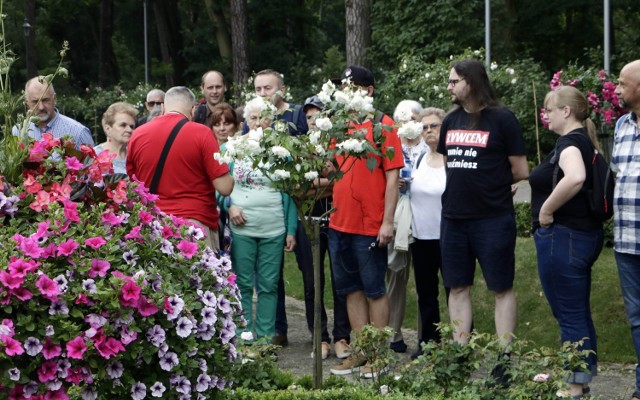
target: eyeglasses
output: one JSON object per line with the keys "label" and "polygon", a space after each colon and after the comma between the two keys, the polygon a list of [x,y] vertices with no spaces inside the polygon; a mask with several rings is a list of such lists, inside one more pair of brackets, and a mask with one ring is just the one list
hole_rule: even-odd
{"label": "eyeglasses", "polygon": [[423,130],[427,130],[429,129],[434,130],[442,124],[440,123],[433,123],[429,124],[423,124]]}
{"label": "eyeglasses", "polygon": [[153,107],[160,105],[165,103],[162,101],[147,101],[147,104],[152,107]]}
{"label": "eyeglasses", "polygon": [[465,79],[463,78],[459,78],[461,79],[449,79],[448,81],[448,85],[452,85],[450,86],[455,87],[457,83]]}

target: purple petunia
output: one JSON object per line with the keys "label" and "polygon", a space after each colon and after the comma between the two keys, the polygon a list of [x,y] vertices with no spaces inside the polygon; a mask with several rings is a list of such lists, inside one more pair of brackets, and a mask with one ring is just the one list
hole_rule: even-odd
{"label": "purple petunia", "polygon": [[235,328],[233,329],[228,329],[227,327],[223,327],[223,328],[220,332],[219,336],[221,340],[222,344],[226,344],[230,342],[235,336]]}
{"label": "purple petunia", "polygon": [[203,322],[209,325],[214,325],[217,320],[216,310],[212,307],[204,307],[201,312],[202,319],[202,323]]}
{"label": "purple petunia", "polygon": [[111,364],[109,364],[106,368],[106,372],[108,376],[112,379],[117,379],[121,377],[124,371],[124,368],[121,362],[115,362]]}
{"label": "purple petunia", "polygon": [[176,326],[176,332],[179,337],[186,338],[191,335],[193,327],[193,323],[192,322],[189,318],[185,317],[182,317],[177,321]]}
{"label": "purple petunia", "polygon": [[217,306],[217,299],[215,295],[211,292],[207,290],[204,293],[198,292],[201,298],[201,300],[206,306],[215,307]]}
{"label": "purple petunia", "polygon": [[160,345],[164,343],[166,337],[164,329],[159,325],[155,325],[148,330],[147,329],[146,337],[149,342],[156,347],[160,347]]}
{"label": "purple petunia", "polygon": [[165,239],[163,239],[162,242],[160,249],[163,254],[172,255],[174,254],[174,248],[173,244],[169,241]]}
{"label": "purple petunia", "polygon": [[160,366],[163,370],[167,371],[171,371],[173,368],[179,364],[179,361],[176,353],[172,352],[168,352],[162,356],[159,361]]}
{"label": "purple petunia", "polygon": [[20,379],[21,374],[20,370],[16,367],[15,367],[8,370],[8,373],[10,380],[15,381],[19,381]]}
{"label": "purple petunia", "polygon": [[131,387],[131,391],[132,399],[135,400],[141,400],[145,398],[146,396],[146,386],[141,382],[137,382]]}
{"label": "purple petunia", "polygon": [[25,341],[23,345],[27,354],[28,355],[33,357],[40,353],[43,347],[39,339],[32,337],[28,337]]}
{"label": "purple petunia", "polygon": [[81,392],[81,396],[83,400],[96,400],[98,395],[96,389],[91,387],[85,386]]}
{"label": "purple petunia", "polygon": [[231,308],[231,304],[229,300],[222,295],[218,296],[218,307],[224,314],[228,314],[232,311]]}
{"label": "purple petunia", "polygon": [[199,375],[197,379],[196,388],[195,388],[197,392],[203,392],[207,390],[208,390],[211,379],[207,374],[204,373]]}
{"label": "purple petunia", "polygon": [[204,341],[208,341],[212,339],[216,332],[216,331],[213,325],[209,325],[203,322],[202,322],[197,325],[198,331],[196,337]]}
{"label": "purple petunia", "polygon": [[160,398],[163,397],[163,393],[166,391],[166,387],[160,382],[155,382],[150,388],[152,397],[156,397]]}
{"label": "purple petunia", "polygon": [[82,286],[83,290],[89,293],[93,294],[97,293],[97,287],[94,280],[92,279],[86,279],[82,281]]}
{"label": "purple petunia", "polygon": [[66,293],[66,292],[68,288],[68,282],[65,276],[61,274],[59,275],[53,279],[56,283],[58,286],[58,290],[62,293]]}
{"label": "purple petunia", "polygon": [[175,390],[179,393],[186,394],[190,394],[191,392],[191,382],[185,377],[181,377],[181,379],[177,383],[175,387]]}
{"label": "purple petunia", "polygon": [[63,315],[68,315],[69,311],[66,301],[62,300],[58,300],[51,303],[49,310],[49,314],[52,315],[60,314]]}
{"label": "purple petunia", "polygon": [[135,266],[138,258],[133,251],[127,251],[125,252],[124,252],[122,257],[128,265]]}

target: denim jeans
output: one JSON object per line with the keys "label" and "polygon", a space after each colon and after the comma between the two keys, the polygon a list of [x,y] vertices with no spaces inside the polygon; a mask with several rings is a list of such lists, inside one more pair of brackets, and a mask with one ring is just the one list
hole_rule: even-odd
{"label": "denim jeans", "polygon": [[[616,252],[615,256],[617,264],[621,286],[622,294],[626,310],[627,317],[631,328],[631,333],[638,362],[640,362],[640,255]],[[636,365],[636,386],[635,395],[640,397],[640,365]]]}
{"label": "denim jeans", "polygon": [[541,284],[552,312],[560,327],[562,342],[576,342],[584,340],[581,350],[589,350],[594,351],[585,358],[590,372],[574,371],[567,378],[567,382],[580,384],[590,382],[597,371],[597,347],[596,334],[590,310],[591,268],[601,252],[603,244],[603,230],[581,231],[557,224],[554,224],[547,228],[538,228],[534,236],[538,260],[538,268]]}

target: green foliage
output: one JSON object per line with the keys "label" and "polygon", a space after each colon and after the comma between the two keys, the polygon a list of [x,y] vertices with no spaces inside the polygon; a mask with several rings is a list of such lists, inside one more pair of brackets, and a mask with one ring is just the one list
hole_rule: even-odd
{"label": "green foliage", "polygon": [[233,373],[235,386],[247,389],[261,391],[274,390],[286,388],[293,383],[293,377],[291,373],[287,371],[281,371],[276,364],[277,358],[275,351],[277,346],[272,345],[268,339],[264,338],[251,342],[244,342],[238,347],[239,359],[233,366]]}
{"label": "green foliage", "polygon": [[[355,333],[355,338],[351,344],[356,354],[362,353],[367,360],[367,364],[375,371],[383,371],[387,368],[394,365],[396,361],[392,351],[388,345],[390,339],[393,335],[393,330],[389,327],[380,330],[372,325],[365,325],[361,330]],[[374,385],[380,383],[383,375],[378,374],[372,378]]]}
{"label": "green foliage", "polygon": [[517,237],[531,237],[531,222],[532,218],[531,211],[531,204],[528,202],[516,202],[514,206],[516,221]]}

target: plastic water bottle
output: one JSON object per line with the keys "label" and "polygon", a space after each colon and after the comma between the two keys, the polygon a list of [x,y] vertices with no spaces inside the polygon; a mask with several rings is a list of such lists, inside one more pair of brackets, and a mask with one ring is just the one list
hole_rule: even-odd
{"label": "plastic water bottle", "polygon": [[404,180],[405,184],[403,188],[400,191],[401,194],[409,194],[410,192],[410,184],[412,179],[411,174],[412,176],[412,166],[410,162],[406,162],[406,160],[405,159],[405,164],[403,168],[401,170],[401,179]]}

